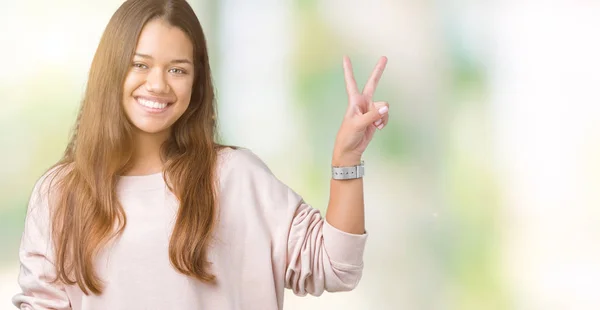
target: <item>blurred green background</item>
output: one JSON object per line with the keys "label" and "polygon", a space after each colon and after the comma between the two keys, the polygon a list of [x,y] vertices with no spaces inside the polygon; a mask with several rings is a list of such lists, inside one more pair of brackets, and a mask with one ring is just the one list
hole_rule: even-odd
{"label": "blurred green background", "polygon": [[[218,100],[220,129],[225,142],[250,148],[266,162],[274,173],[315,207],[325,212],[329,190],[329,167],[334,139],[347,104],[342,69],[342,55],[350,55],[359,87],[363,86],[378,58],[385,54],[390,60],[374,99],[390,102],[390,119],[385,129],[377,132],[364,157],[366,164],[365,191],[368,239],[363,280],[353,292],[301,298],[286,292],[286,309],[600,309],[600,281],[599,218],[600,152],[599,41],[593,38],[599,26],[600,3],[560,4],[512,3],[497,1],[344,1],[338,0],[252,1],[221,1],[191,0],[207,35]],[[81,100],[89,66],[104,27],[122,1],[31,1],[0,3],[0,96],[3,100],[0,125],[0,309],[11,309],[10,297],[17,292],[18,250],[29,193],[36,179],[62,155]]]}

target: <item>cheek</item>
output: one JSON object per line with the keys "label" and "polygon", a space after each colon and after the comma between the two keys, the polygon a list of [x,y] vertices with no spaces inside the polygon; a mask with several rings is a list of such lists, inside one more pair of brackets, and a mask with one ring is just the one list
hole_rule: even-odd
{"label": "cheek", "polygon": [[138,78],[133,74],[129,73],[126,77],[123,86],[123,94],[124,98],[125,98],[131,95],[134,90],[139,86],[139,78]]}
{"label": "cheek", "polygon": [[178,84],[176,88],[173,89],[179,101],[188,105],[191,98],[193,82],[186,82],[186,83],[182,83]]}

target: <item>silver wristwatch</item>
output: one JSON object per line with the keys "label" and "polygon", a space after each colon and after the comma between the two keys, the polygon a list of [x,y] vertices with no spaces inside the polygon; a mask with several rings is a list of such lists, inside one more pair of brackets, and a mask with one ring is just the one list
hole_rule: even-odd
{"label": "silver wristwatch", "polygon": [[363,162],[362,159],[360,164],[356,166],[342,167],[338,167],[332,166],[332,178],[338,180],[354,179],[361,178],[364,176],[364,160]]}

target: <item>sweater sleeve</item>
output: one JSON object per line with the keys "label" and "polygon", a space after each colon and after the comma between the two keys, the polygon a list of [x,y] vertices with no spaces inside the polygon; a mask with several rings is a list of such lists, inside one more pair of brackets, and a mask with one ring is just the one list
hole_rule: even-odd
{"label": "sweater sleeve", "polygon": [[41,309],[53,309],[62,310],[71,309],[69,300],[63,285],[56,283],[51,283],[56,276],[56,272],[52,259],[51,250],[50,221],[47,194],[47,188],[40,186],[43,182],[44,176],[35,186],[28,205],[24,229],[19,250],[20,268],[18,279],[22,292],[15,295],[12,299],[13,304],[20,309],[34,310]]}
{"label": "sweater sleeve", "polygon": [[249,150],[239,150],[230,162],[228,172],[224,177],[225,183],[238,184],[245,189],[234,192],[237,197],[243,196],[259,209],[258,217],[262,219],[272,238],[271,250],[273,259],[273,270],[276,275],[276,282],[284,288],[290,289],[298,296],[312,295],[319,296],[324,292],[348,291],[354,289],[362,276],[363,264],[363,254],[367,237],[367,233],[360,235],[352,234],[341,231],[328,224],[319,211],[308,204],[295,192],[276,177],[261,159]]}
{"label": "sweater sleeve", "polygon": [[[325,290],[329,292],[344,291],[350,291],[356,287],[362,275],[363,265],[363,254],[367,237],[367,233],[360,235],[352,234],[341,231],[332,226],[321,216],[320,212],[307,204],[300,198],[289,226],[289,232],[287,240],[287,255],[285,277],[285,286],[299,296],[305,296],[307,293],[319,297]],[[296,196],[292,191],[292,195]]]}

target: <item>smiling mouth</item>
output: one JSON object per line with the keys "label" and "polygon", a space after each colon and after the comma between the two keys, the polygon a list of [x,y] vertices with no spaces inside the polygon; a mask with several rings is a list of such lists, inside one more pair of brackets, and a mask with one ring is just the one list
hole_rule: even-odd
{"label": "smiling mouth", "polygon": [[146,108],[155,111],[160,111],[164,110],[173,103],[171,102],[166,102],[162,100],[160,101],[155,101],[140,97],[136,97],[135,99],[137,103]]}

